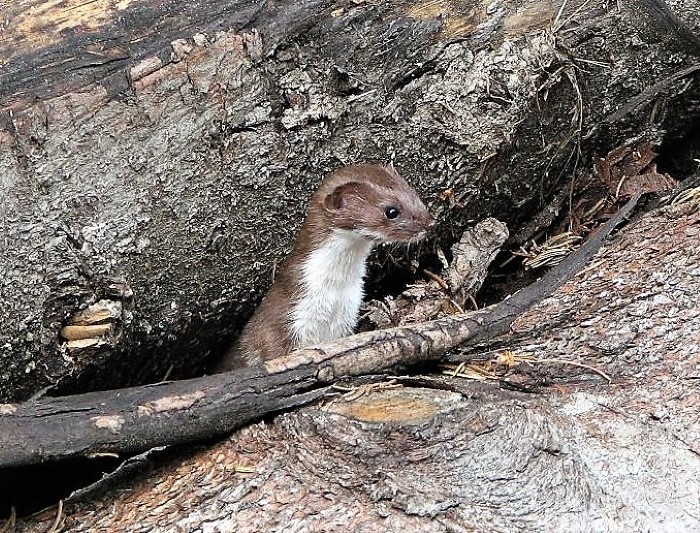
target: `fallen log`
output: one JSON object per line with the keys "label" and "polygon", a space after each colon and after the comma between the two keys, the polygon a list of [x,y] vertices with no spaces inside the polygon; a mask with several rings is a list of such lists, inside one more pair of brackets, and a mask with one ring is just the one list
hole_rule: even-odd
{"label": "fallen log", "polygon": [[129,454],[159,446],[203,440],[224,434],[266,415],[323,397],[332,383],[343,378],[382,373],[395,368],[439,359],[448,351],[470,341],[477,342],[506,332],[514,320],[528,308],[549,295],[577,272],[593,256],[613,230],[628,216],[638,201],[637,194],[571,257],[554,268],[533,285],[491,308],[471,314],[459,315],[424,323],[358,334],[320,347],[295,351],[287,357],[269,361],[263,365],[212,376],[125,389],[54,398],[42,398],[21,404],[0,404],[0,468],[19,466],[75,457],[106,453]]}
{"label": "fallen log", "polygon": [[[500,375],[483,367],[480,375],[447,370],[437,390],[438,376],[420,386],[410,386],[417,375],[353,391],[345,396],[280,415],[272,421],[248,426],[215,446],[165,461],[153,472],[112,491],[84,501],[70,502],[17,524],[24,532],[45,532],[55,521],[70,531],[118,530],[122,531],[215,528],[242,532],[282,529],[389,531],[565,531],[696,530],[700,524],[700,461],[697,392],[700,315],[695,296],[700,289],[698,234],[700,227],[700,189],[675,204],[639,218],[627,227],[574,278],[518,318],[504,342],[470,354],[470,359],[502,359]],[[528,386],[528,394],[501,388],[505,381]],[[606,373],[612,382],[576,362]]]}
{"label": "fallen log", "polygon": [[[637,136],[675,149],[691,130],[697,98],[697,38],[660,0],[637,0],[613,5],[604,0],[524,3],[510,0],[472,4],[444,2],[298,2],[211,0],[204,9],[183,0],[103,2],[25,0],[6,6],[0,52],[0,218],[3,228],[0,250],[0,401],[19,401],[47,387],[59,393],[104,389],[197,375],[233,337],[264,292],[276,261],[288,251],[309,195],[324,174],[346,162],[393,162],[419,190],[441,223],[432,241],[447,249],[472,221],[495,215],[524,243],[532,234],[518,230],[597,157]],[[371,276],[380,286],[387,276],[376,267]],[[391,264],[408,265],[402,254],[393,253]]]}

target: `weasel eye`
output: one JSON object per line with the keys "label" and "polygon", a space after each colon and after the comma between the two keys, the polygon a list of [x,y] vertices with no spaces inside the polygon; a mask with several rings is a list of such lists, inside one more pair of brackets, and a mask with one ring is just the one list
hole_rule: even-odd
{"label": "weasel eye", "polygon": [[385,208],[384,213],[387,219],[392,220],[397,218],[400,214],[400,210],[398,208],[391,206],[393,207],[389,207]]}

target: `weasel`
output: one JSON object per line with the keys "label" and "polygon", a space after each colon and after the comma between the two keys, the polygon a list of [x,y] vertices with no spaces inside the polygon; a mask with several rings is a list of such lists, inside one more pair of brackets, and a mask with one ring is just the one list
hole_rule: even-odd
{"label": "weasel", "polygon": [[413,188],[391,166],[363,165],[340,168],[326,177],[310,200],[305,221],[300,230],[295,248],[278,270],[277,278],[238,339],[219,365],[219,371],[226,371],[240,366],[284,356],[295,349],[329,342],[352,333],[355,326],[363,296],[363,280],[366,270],[366,260],[373,246],[382,242],[405,242],[419,240],[435,222]]}

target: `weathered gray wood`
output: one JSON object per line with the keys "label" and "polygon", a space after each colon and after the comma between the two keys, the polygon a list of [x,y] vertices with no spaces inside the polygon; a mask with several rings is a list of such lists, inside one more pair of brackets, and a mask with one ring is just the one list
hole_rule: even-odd
{"label": "weathered gray wood", "polygon": [[505,333],[517,316],[538,301],[548,296],[585,265],[602,245],[605,239],[630,213],[638,201],[638,194],[591,237],[578,251],[531,286],[490,309],[427,322],[360,334],[345,338],[328,345],[293,352],[289,356],[236,372],[140,387],[57,398],[46,398],[18,405],[0,404],[0,468],[21,466],[100,453],[130,454],[159,446],[204,440],[227,433],[253,420],[289,407],[303,404],[322,397],[330,383],[343,378],[386,372],[394,368],[438,359],[447,352],[469,341],[476,342]]}
{"label": "weathered gray wood", "polygon": [[[0,225],[0,399],[22,399],[53,383],[62,391],[108,388],[193,374],[235,333],[265,289],[275,262],[289,248],[308,196],[325,172],[348,162],[391,160],[420,191],[441,223],[436,239],[449,246],[470,221],[495,214],[515,231],[584,164],[634,134],[663,140],[665,129],[687,130],[686,104],[696,100],[695,72],[673,77],[695,63],[696,45],[689,32],[651,1],[609,2],[523,3],[512,0],[426,3],[210,1],[205,8],[182,0],[105,3],[68,0],[59,4],[25,0],[3,7],[3,35],[0,41]],[[621,117],[614,114],[622,105],[662,80],[672,80]],[[62,339],[65,325],[77,325],[79,337],[107,329],[101,337]],[[91,317],[112,313],[101,322],[76,323],[75,313],[86,308]]]}
{"label": "weathered gray wood", "polygon": [[[63,512],[67,531],[161,531],[206,529],[241,532],[299,530],[336,531],[502,531],[557,532],[697,531],[700,527],[700,423],[697,384],[700,361],[700,311],[696,296],[700,289],[700,191],[696,189],[695,201],[658,211],[631,224],[573,280],[516,320],[507,342],[468,356],[489,362],[469,379],[448,376],[440,383],[460,393],[417,387],[368,389],[279,416],[274,421],[250,426],[211,448],[164,464],[157,472],[93,501],[65,505]],[[55,508],[20,524],[22,531],[44,532],[56,518]],[[504,382],[531,390],[528,394],[503,390]]]}

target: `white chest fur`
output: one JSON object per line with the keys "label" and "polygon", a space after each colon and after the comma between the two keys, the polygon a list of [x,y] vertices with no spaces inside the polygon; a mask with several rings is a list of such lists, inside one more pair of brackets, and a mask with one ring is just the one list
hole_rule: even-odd
{"label": "white chest fur", "polygon": [[350,334],[355,326],[363,295],[363,280],[366,270],[366,260],[374,242],[359,234],[348,230],[334,230],[321,246],[310,254],[301,267],[301,297],[291,309],[291,332],[295,347],[304,347],[327,342]]}

